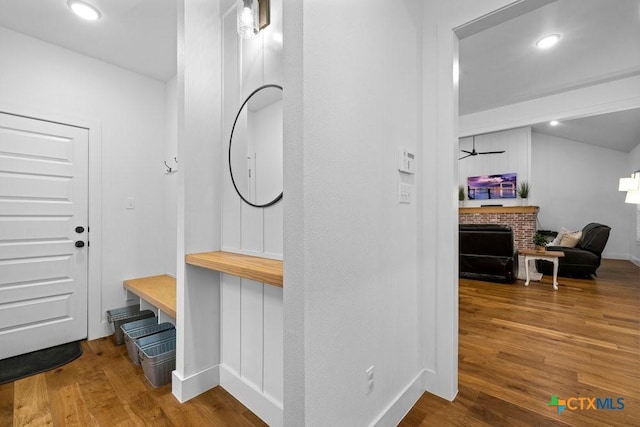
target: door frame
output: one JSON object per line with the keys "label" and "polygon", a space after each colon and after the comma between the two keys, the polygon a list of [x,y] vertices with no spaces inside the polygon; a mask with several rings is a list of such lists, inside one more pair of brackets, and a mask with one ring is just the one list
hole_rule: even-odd
{"label": "door frame", "polygon": [[88,164],[88,221],[90,246],[88,251],[87,294],[87,339],[89,340],[101,337],[109,334],[106,318],[102,309],[102,276],[101,272],[102,266],[102,167],[101,163],[102,141],[102,123],[99,121],[81,117],[66,113],[61,113],[26,105],[17,104],[0,99],[0,112],[8,114],[21,116],[33,119],[52,122],[75,127],[83,128],[88,130],[89,151]]}

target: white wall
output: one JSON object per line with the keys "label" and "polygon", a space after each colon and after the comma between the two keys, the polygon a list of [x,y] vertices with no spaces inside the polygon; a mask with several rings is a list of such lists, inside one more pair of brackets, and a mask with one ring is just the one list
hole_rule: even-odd
{"label": "white wall", "polygon": [[221,142],[221,38],[218,0],[184,0],[178,2],[178,27],[177,122],[179,171],[177,175],[177,296],[177,316],[176,369],[173,373],[172,392],[182,402],[219,384],[220,340],[220,275],[213,271],[186,265],[185,254],[221,250],[221,215],[219,201],[222,196],[222,171],[220,165],[224,155]]}
{"label": "white wall", "polygon": [[[473,176],[513,173],[517,174],[517,185],[525,181],[531,182],[531,127],[523,128],[488,134],[475,136],[476,151],[506,151],[505,153],[497,154],[472,156],[458,161],[458,168],[459,184],[465,188],[465,202],[464,206],[468,207],[486,204],[501,204],[505,206],[515,206],[521,203],[520,199],[515,198],[484,200],[468,200],[467,179]],[[460,150],[472,151],[472,138],[468,137],[460,140]],[[534,204],[533,193],[527,202],[528,205]],[[460,151],[458,157],[467,155]]]}
{"label": "white wall", "polygon": [[[164,183],[164,190],[165,196],[163,216],[164,214],[163,232],[165,236],[165,255],[164,260],[166,273],[174,277],[176,276],[177,227],[177,172],[169,173],[165,172]],[[165,87],[166,99],[166,132],[165,159],[167,163],[174,171],[179,170],[180,164],[175,162],[177,156],[177,76],[175,76],[167,82]]]}
{"label": "white wall", "polygon": [[[457,101],[457,86],[452,80],[457,44],[452,29],[509,3],[504,1],[379,2],[304,2],[285,0],[285,151],[284,248],[285,270],[284,306],[285,334],[285,425],[361,425],[377,420],[383,425],[395,425],[421,392],[413,387],[425,367],[425,387],[451,400],[457,392]],[[417,151],[419,165],[413,205],[398,205],[397,148],[405,145]],[[376,390],[368,397],[364,396],[364,371],[371,363],[376,366]]]}
{"label": "white wall", "polygon": [[[627,211],[631,211],[628,214],[630,224],[629,243],[629,255],[631,261],[640,266],[640,240],[635,232],[640,225],[640,205],[627,205]],[[620,177],[629,176],[634,171],[640,170],[640,142],[631,152],[629,155],[629,162],[626,171],[621,174]]]}
{"label": "white wall", "polygon": [[618,151],[547,135],[533,131],[532,144],[532,173],[531,192],[540,208],[538,215],[539,227],[543,229],[560,230],[562,226],[572,230],[580,230],[590,222],[602,223],[612,228],[603,256],[609,258],[629,259],[628,237],[631,232],[629,221],[630,212],[624,202],[624,193],[617,191],[618,179],[622,176],[621,171],[626,170],[628,162],[628,153]]}
{"label": "white wall", "polygon": [[[421,1],[391,2],[373,1],[364,2],[304,2],[303,29],[290,27],[300,16],[287,15],[285,28],[285,61],[297,56],[298,64],[285,62],[285,274],[285,425],[364,425],[375,421],[420,376],[418,309],[416,302],[419,284],[417,263],[419,199],[412,204],[398,204],[399,175],[397,164],[399,147],[416,150],[421,140]],[[370,395],[365,395],[365,369],[375,365],[375,389]],[[301,6],[285,2],[285,12],[299,14]],[[302,118],[294,105],[301,98]],[[405,178],[417,187],[416,177]],[[300,125],[303,137],[294,133]]]}
{"label": "white wall", "polygon": [[[99,129],[92,129],[92,133],[101,132],[101,152],[97,156],[102,174],[96,177],[97,167],[90,171],[90,176],[101,185],[101,212],[89,212],[93,216],[101,215],[103,221],[91,228],[92,252],[102,254],[99,266],[102,273],[88,285],[98,287],[89,305],[101,313],[90,313],[89,337],[94,338],[107,334],[105,310],[124,305],[123,279],[165,272],[164,259],[165,236],[162,232],[164,203],[163,164],[165,137],[165,87],[163,83],[0,27],[0,57],[4,58],[0,73],[0,96],[2,105],[14,105],[25,111],[38,111],[42,117],[73,122],[94,123]],[[126,210],[127,197],[135,197],[135,210]],[[96,139],[90,139],[90,156],[96,156]]]}

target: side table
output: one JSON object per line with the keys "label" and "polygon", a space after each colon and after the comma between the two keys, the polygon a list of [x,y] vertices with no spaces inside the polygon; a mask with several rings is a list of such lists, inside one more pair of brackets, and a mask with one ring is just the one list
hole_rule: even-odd
{"label": "side table", "polygon": [[518,251],[521,256],[522,254],[525,258],[524,262],[525,264],[526,278],[525,286],[528,286],[530,281],[529,276],[529,261],[542,260],[549,261],[553,263],[553,286],[554,290],[558,290],[557,275],[559,259],[560,257],[564,257],[564,253],[560,251],[532,250],[533,249],[524,249]]}

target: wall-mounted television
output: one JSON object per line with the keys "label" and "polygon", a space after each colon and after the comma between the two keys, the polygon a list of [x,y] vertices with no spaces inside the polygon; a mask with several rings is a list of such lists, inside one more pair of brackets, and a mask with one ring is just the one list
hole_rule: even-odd
{"label": "wall-mounted television", "polygon": [[467,195],[470,200],[484,200],[493,199],[516,198],[517,192],[516,173],[506,173],[508,174],[488,175],[468,177]]}

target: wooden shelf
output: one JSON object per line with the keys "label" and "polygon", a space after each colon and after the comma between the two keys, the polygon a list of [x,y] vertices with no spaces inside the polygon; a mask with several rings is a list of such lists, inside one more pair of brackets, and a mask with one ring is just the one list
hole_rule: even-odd
{"label": "wooden shelf", "polygon": [[154,276],[124,280],[124,287],[141,298],[147,301],[175,319],[176,317],[176,279],[167,275]]}
{"label": "wooden shelf", "polygon": [[219,251],[215,252],[211,252],[192,254],[186,255],[186,263],[192,265],[217,271],[261,282],[280,287],[283,287],[283,262],[279,260],[270,259],[227,252]]}

